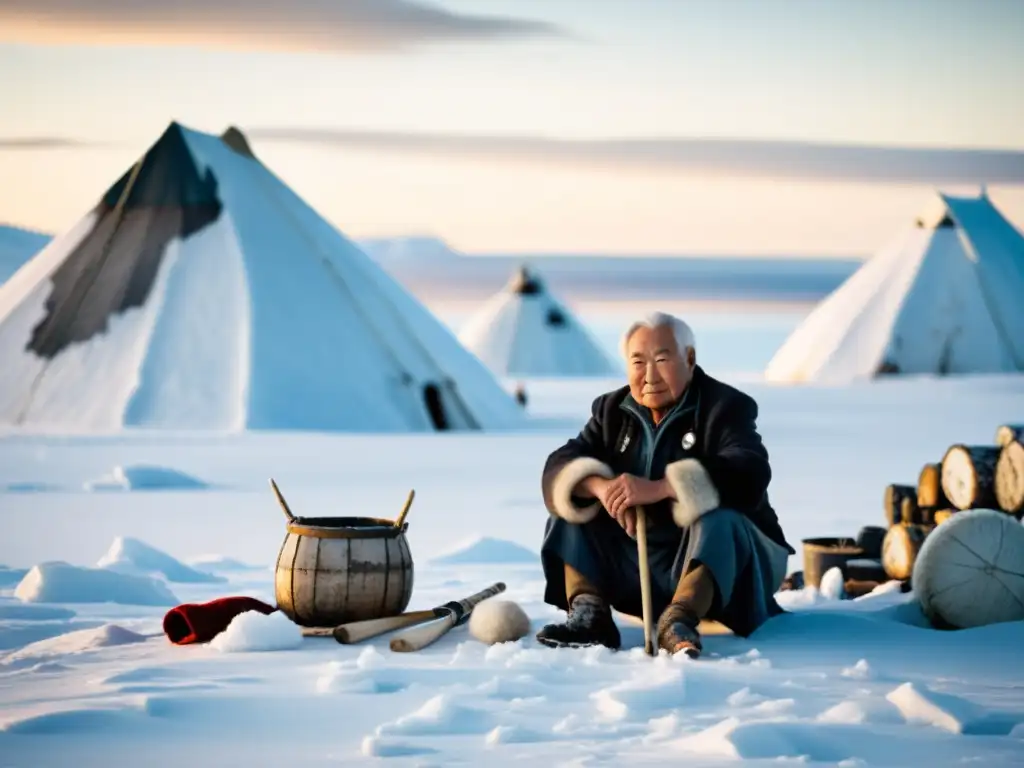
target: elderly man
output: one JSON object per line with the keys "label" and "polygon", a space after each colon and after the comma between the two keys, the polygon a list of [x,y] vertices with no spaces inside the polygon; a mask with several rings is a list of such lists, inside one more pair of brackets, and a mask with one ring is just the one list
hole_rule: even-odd
{"label": "elderly man", "polygon": [[603,645],[617,649],[622,642],[610,609],[641,616],[635,506],[644,505],[648,521],[648,555],[658,646],[668,652],[698,656],[702,648],[697,626],[702,618],[715,619],[745,637],[769,618],[782,611],[773,597],[784,579],[790,548],[766,495],[771,475],[768,455],[756,428],[757,404],[751,397],[709,376],[697,365],[694,337],[687,323],[660,312],[629,327],[622,341],[628,368],[628,385],[595,399],[591,417],[580,433],[548,456],[541,485],[550,517],[541,551],[546,580],[545,601],[569,612],[565,623],[545,626],[537,635],[538,642],[551,646]]}

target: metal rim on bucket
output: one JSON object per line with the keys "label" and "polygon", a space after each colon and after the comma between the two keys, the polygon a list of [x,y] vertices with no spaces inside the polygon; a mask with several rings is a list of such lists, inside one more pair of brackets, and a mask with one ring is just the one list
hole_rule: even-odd
{"label": "metal rim on bucket", "polygon": [[801,540],[804,548],[817,552],[825,552],[839,554],[854,554],[864,551],[857,544],[855,539],[847,537],[821,537]]}
{"label": "metal rim on bucket", "polygon": [[409,524],[405,523],[400,527],[396,526],[393,520],[364,517],[296,517],[287,524],[287,532],[299,535],[320,538],[353,539],[358,538],[396,538],[407,530]]}

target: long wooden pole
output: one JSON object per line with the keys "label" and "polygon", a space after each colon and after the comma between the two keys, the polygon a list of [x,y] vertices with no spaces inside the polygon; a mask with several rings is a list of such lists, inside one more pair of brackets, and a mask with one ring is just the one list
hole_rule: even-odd
{"label": "long wooden pole", "polygon": [[650,656],[656,655],[653,638],[651,591],[650,574],[647,544],[647,524],[645,508],[641,505],[636,507],[636,531],[639,560],[639,572],[641,587],[642,613],[642,619],[644,627],[645,653]]}

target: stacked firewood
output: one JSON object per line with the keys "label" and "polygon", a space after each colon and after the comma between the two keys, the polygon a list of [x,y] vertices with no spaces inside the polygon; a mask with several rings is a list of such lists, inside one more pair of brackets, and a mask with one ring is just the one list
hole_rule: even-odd
{"label": "stacked firewood", "polygon": [[888,578],[906,581],[910,579],[920,547],[930,532],[957,513],[974,509],[1000,510],[1020,518],[1024,515],[1024,425],[1002,425],[996,430],[995,445],[973,445],[955,444],[949,447],[939,462],[924,465],[919,474],[916,485],[892,484],[886,487],[884,495],[884,509],[888,526],[882,549],[882,564]]}

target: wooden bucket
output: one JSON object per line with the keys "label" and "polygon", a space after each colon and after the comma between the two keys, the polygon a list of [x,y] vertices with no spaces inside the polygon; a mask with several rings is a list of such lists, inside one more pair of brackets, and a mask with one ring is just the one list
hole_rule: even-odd
{"label": "wooden bucket", "polygon": [[845,563],[852,559],[860,559],[865,557],[864,550],[858,546],[855,539],[844,537],[824,537],[803,540],[804,570],[804,579],[807,586],[819,587],[822,576],[833,567],[839,566],[845,578],[846,574]]}
{"label": "wooden bucket", "polygon": [[287,523],[287,533],[277,559],[275,578],[275,595],[278,607],[296,624],[309,627],[333,627],[343,623],[392,616],[402,613],[411,600],[414,572],[413,561],[405,533],[409,524],[396,525],[392,520],[359,517],[321,518],[293,517]]}

